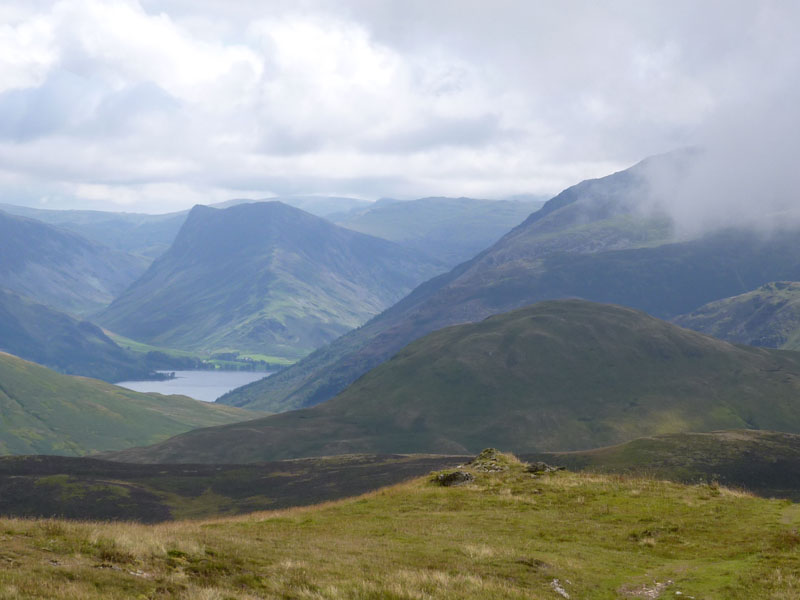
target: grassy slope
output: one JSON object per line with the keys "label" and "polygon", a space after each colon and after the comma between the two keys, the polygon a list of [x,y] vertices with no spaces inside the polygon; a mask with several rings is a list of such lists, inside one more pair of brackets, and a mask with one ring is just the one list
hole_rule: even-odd
{"label": "grassy slope", "polygon": [[151,372],[142,357],[126,351],[105,335],[101,329],[89,322],[79,320],[6,290],[0,288],[0,350],[31,360],[64,373],[81,375],[111,381],[119,381],[147,376]]}
{"label": "grassy slope", "polygon": [[124,450],[117,457],[135,462],[242,462],[354,452],[410,452],[467,453],[498,444],[519,452],[575,450],[623,442],[643,435],[735,428],[762,428],[800,433],[800,353],[735,346],[676,326],[631,309],[576,300],[545,302],[490,318],[481,322],[442,329],[414,342],[389,361],[374,369],[332,400],[312,408],[278,414],[248,423],[193,431],[149,448]]}
{"label": "grassy slope", "polygon": [[733,342],[758,346],[791,349],[800,349],[800,282],[771,282],[747,293],[709,303],[687,314],[678,317],[673,321],[682,326]]}
{"label": "grassy slope", "polygon": [[337,224],[350,229],[403,244],[438,258],[451,267],[469,259],[498,240],[504,234],[542,206],[543,202],[522,202],[482,200],[467,198],[425,198],[411,201],[379,201],[365,209],[348,214],[337,220]]}
{"label": "grassy slope", "polygon": [[800,512],[788,502],[764,500],[713,486],[687,486],[642,479],[564,473],[534,478],[514,463],[508,471],[493,473],[475,471],[475,483],[453,488],[438,487],[425,478],[334,504],[233,518],[149,526],[144,525],[1,519],[2,558],[11,568],[0,570],[0,590],[5,598],[51,599],[188,598],[247,600],[255,598],[494,598],[555,599],[554,581],[574,599],[635,598],[686,597],[726,600],[795,599],[800,585]]}
{"label": "grassy slope", "polygon": [[250,412],[196,401],[186,397],[136,393],[96,380],[59,374],[40,366],[0,352],[0,454],[52,454],[78,456],[105,450],[119,449],[143,443],[152,443],[194,428],[245,420],[256,415]]}
{"label": "grassy slope", "polygon": [[98,244],[74,233],[32,219],[11,215],[0,211],[0,239],[4,240],[0,248],[0,286],[9,289],[60,310],[78,314],[87,314],[103,307],[145,271],[148,260]]}
{"label": "grassy slope", "polygon": [[362,322],[402,296],[415,285],[441,269],[417,253],[389,242],[339,228],[324,220],[275,201],[236,206],[223,210],[195,206],[170,250],[152,264],[149,271],[112,304],[98,320],[110,330],[153,345],[209,352],[233,349],[295,359]]}

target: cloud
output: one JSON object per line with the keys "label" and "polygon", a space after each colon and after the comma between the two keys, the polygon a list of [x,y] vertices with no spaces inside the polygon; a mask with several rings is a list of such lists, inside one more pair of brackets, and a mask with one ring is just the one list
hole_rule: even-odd
{"label": "cloud", "polygon": [[[576,181],[623,168],[648,155],[691,144],[723,148],[726,159],[707,171],[719,179],[727,164],[759,185],[731,184],[739,213],[749,206],[741,190],[757,194],[778,179],[790,190],[792,166],[780,157],[797,150],[790,137],[796,130],[800,44],[791,26],[800,18],[800,5],[777,2],[687,2],[643,3],[629,0],[601,4],[571,0],[554,5],[506,0],[452,2],[411,0],[400,3],[380,0],[239,2],[216,0],[18,0],[0,8],[0,146],[0,191],[7,202],[42,197],[65,204],[181,209],[201,198],[246,189],[256,197],[292,193],[408,197],[434,195],[504,196],[517,193],[555,193]],[[705,191],[697,185],[672,203],[682,221],[713,219],[688,210]]]}

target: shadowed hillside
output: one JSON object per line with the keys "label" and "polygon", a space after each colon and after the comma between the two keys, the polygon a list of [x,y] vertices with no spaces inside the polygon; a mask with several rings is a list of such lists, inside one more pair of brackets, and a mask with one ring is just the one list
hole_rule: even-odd
{"label": "shadowed hillside", "polygon": [[688,314],[673,319],[677,324],[728,341],[751,345],[795,350],[800,349],[800,283],[783,281],[766,284],[755,290],[733,297],[712,302],[700,307]]}
{"label": "shadowed hillside", "polygon": [[5,351],[64,373],[80,375],[111,381],[119,381],[152,375],[143,359],[124,350],[116,344],[98,327],[87,321],[82,321],[32,301],[0,287],[0,351]]}
{"label": "shadowed hillside", "polygon": [[145,259],[106,247],[76,234],[35,220],[0,212],[0,286],[62,311],[84,314],[101,309],[145,271],[147,263]]}

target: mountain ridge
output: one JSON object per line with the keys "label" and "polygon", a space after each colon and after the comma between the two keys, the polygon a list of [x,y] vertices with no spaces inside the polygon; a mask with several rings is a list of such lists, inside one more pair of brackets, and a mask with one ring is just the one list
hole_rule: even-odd
{"label": "mountain ridge", "polygon": [[800,279],[800,236],[793,230],[775,232],[770,238],[751,231],[719,230],[691,240],[677,239],[669,217],[651,208],[648,174],[653,170],[671,169],[677,178],[691,159],[692,153],[650,158],[630,168],[603,178],[582,182],[563,191],[489,248],[449,272],[428,281],[357,330],[348,333],[266,381],[259,382],[234,390],[221,398],[221,402],[276,412],[311,406],[331,398],[370,369],[389,359],[406,344],[441,327],[480,320],[488,316],[543,300],[575,297],[630,306],[669,319],[716,299],[736,294],[775,279]]}

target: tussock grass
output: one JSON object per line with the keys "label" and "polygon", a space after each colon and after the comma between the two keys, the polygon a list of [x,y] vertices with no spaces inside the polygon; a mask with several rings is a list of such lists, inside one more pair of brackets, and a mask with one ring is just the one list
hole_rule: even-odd
{"label": "tussock grass", "polygon": [[474,470],[474,483],[443,489],[423,478],[347,500],[238,517],[166,523],[157,525],[14,519],[0,519],[0,599],[114,598],[241,600],[260,598],[340,599],[558,598],[551,583],[556,579],[573,598],[626,598],[638,590],[659,589],[662,598],[684,597],[730,599],[787,599],[800,597],[800,519],[790,502],[756,498],[745,493],[711,485],[683,485],[639,477],[562,472],[535,476],[525,472],[524,464],[509,458],[507,470],[496,472]]}

